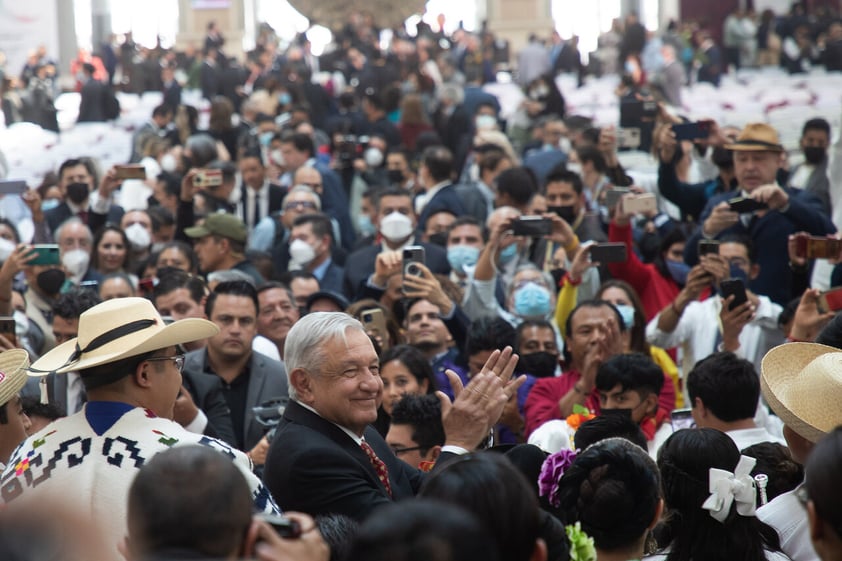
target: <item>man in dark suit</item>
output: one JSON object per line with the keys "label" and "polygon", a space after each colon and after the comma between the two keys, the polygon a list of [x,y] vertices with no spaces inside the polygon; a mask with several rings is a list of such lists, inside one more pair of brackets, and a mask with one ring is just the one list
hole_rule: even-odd
{"label": "man in dark suit", "polygon": [[378,254],[385,251],[397,251],[409,245],[419,245],[424,247],[426,265],[434,274],[449,274],[450,270],[445,249],[437,245],[421,241],[416,231],[417,224],[410,193],[400,188],[391,188],[382,192],[374,201],[378,234],[374,244],[362,248],[350,254],[345,263],[344,293],[352,300],[358,299],[375,270],[375,264]]}
{"label": "man in dark suit", "polygon": [[416,202],[416,209],[421,208],[418,220],[418,227],[420,231],[424,231],[427,218],[436,211],[446,208],[458,217],[467,213],[452,182],[454,170],[454,163],[452,151],[443,146],[431,146],[424,151],[419,172],[419,180],[426,189],[426,193],[419,196]]}
{"label": "man in dark suit", "polygon": [[145,123],[136,130],[132,137],[132,150],[129,161],[131,163],[135,163],[140,162],[144,155],[144,149],[149,138],[154,137],[160,137],[165,133],[168,126],[173,119],[176,108],[165,102],[154,108],[150,120]]}
{"label": "man in dark suit", "polygon": [[211,47],[205,49],[205,57],[200,68],[200,79],[202,95],[205,99],[211,100],[221,92],[220,76],[221,72],[218,63],[218,53],[216,48]]}
{"label": "man in dark suit", "polygon": [[333,244],[332,226],[329,217],[321,213],[304,214],[296,218],[291,229],[289,249],[292,265],[313,274],[319,282],[320,289],[338,293],[342,292],[344,273],[344,269],[333,261],[331,251]]}
{"label": "man in dark suit", "polygon": [[166,105],[175,110],[181,103],[182,87],[175,78],[174,74],[175,66],[168,65],[164,65],[161,70],[161,75],[163,99],[162,104]]}
{"label": "man in dark suit", "polygon": [[256,149],[244,152],[237,162],[242,180],[240,188],[241,194],[239,213],[250,231],[263,219],[271,214],[282,210],[282,202],[287,190],[269,181],[260,150]]}
{"label": "man in dark suit", "polygon": [[221,282],[208,297],[205,308],[207,317],[220,328],[220,333],[209,338],[207,348],[186,354],[184,372],[197,376],[217,376],[222,382],[222,392],[230,410],[236,446],[248,453],[256,465],[263,465],[269,444],[264,436],[265,428],[256,419],[253,408],[269,400],[287,397],[287,379],[283,364],[252,350],[252,342],[257,333],[257,311],[258,303],[256,291],[251,283],[244,281]]}
{"label": "man in dark suit", "polygon": [[80,93],[80,99],[79,114],[76,122],[105,122],[107,119],[105,113],[105,107],[107,88],[105,84],[94,77],[95,70],[94,66],[86,62],[83,66],[83,84]]}
{"label": "man in dark suit", "polygon": [[[423,481],[423,474],[397,458],[384,440],[371,425],[377,418],[378,405],[382,397],[383,383],[379,375],[379,358],[361,324],[347,314],[324,312],[308,314],[293,326],[286,339],[285,361],[289,368],[291,398],[270,449],[264,473],[265,483],[282,508],[316,514],[338,513],[361,521],[380,505],[414,496]],[[506,400],[522,380],[503,388],[515,366],[516,358],[509,348],[501,354],[496,352],[453,404],[443,402],[443,421],[446,439],[438,465],[475,448],[499,416]]]}

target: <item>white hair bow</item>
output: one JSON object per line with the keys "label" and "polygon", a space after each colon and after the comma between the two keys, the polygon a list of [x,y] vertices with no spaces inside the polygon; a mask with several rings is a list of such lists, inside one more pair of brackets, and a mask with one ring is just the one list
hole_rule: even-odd
{"label": "white hair bow", "polygon": [[734,473],[712,467],[709,472],[709,489],[711,493],[710,497],[703,503],[702,508],[710,511],[710,515],[722,524],[729,515],[732,503],[736,502],[738,514],[742,516],[754,516],[756,508],[756,495],[753,478],[750,473],[756,463],[756,459],[745,456],[741,456]]}

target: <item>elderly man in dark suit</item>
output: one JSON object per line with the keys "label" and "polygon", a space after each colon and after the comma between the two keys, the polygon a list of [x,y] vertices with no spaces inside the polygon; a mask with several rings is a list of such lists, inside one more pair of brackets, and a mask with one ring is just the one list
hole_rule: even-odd
{"label": "elderly man in dark suit", "polygon": [[[382,398],[383,382],[379,375],[379,358],[362,325],[355,319],[343,313],[320,312],[307,315],[293,326],[286,339],[284,356],[289,369],[291,398],[270,449],[264,474],[265,483],[284,509],[316,514],[338,513],[361,520],[379,506],[414,496],[423,481],[423,474],[397,458],[385,441],[370,424],[377,419],[378,405]],[[509,383],[517,358],[508,347],[504,352],[495,351],[481,371],[464,391],[454,372],[450,380],[457,385],[457,399],[452,403],[441,395],[446,442],[437,465],[475,448],[502,412],[502,407],[524,379]]]}

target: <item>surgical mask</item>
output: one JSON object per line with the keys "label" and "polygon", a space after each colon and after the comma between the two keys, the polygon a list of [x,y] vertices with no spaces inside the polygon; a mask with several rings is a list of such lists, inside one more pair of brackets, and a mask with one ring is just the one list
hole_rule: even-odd
{"label": "surgical mask", "polygon": [[167,244],[164,242],[156,242],[152,244],[150,249],[151,253],[157,254],[161,252]]}
{"label": "surgical mask", "polygon": [[514,313],[521,317],[544,317],[550,313],[551,309],[551,300],[550,293],[548,289],[534,282],[527,282],[524,286],[516,290],[514,294]]}
{"label": "surgical mask", "polygon": [[285,161],[283,155],[281,151],[276,149],[270,152],[270,158],[273,163],[280,167],[285,167]]}
{"label": "surgical mask", "polygon": [[475,119],[475,127],[477,131],[490,130],[494,130],[497,126],[497,119],[492,115],[477,115]]}
{"label": "surgical mask", "polygon": [[741,279],[745,287],[747,287],[749,281],[748,274],[741,268],[735,264],[730,264],[729,271],[730,278],[735,279]]}
{"label": "surgical mask", "polygon": [[535,99],[541,99],[545,97],[549,94],[549,88],[545,85],[542,84],[533,88],[530,92],[530,98]]}
{"label": "surgical mask", "polygon": [[581,163],[575,162],[568,162],[566,165],[566,169],[571,172],[575,173],[581,176],[582,172],[582,168]]}
{"label": "surgical mask", "polygon": [[64,253],[61,258],[62,264],[71,277],[82,277],[87,270],[90,262],[90,256],[88,252],[82,249],[74,249]]}
{"label": "surgical mask", "polygon": [[569,224],[573,223],[577,217],[577,214],[574,205],[564,205],[562,206],[548,206],[548,212],[555,213]]}
{"label": "surgical mask", "polygon": [[133,223],[125,229],[125,233],[131,245],[132,250],[139,251],[147,249],[151,243],[151,236],[148,230],[138,223]]}
{"label": "surgical mask", "polygon": [[289,247],[290,259],[296,264],[300,266],[305,266],[314,260],[316,256],[315,249],[305,241],[298,239],[292,241]]}
{"label": "surgical mask", "polygon": [[382,151],[379,148],[370,147],[365,150],[364,154],[364,158],[366,165],[370,168],[376,168],[381,166],[384,160],[384,156]]}
{"label": "surgical mask", "polygon": [[614,305],[619,312],[623,320],[626,329],[630,329],[634,326],[635,320],[635,309],[631,306],[623,304]]}
{"label": "surgical mask", "polygon": [[512,243],[512,244],[502,249],[499,254],[498,260],[500,264],[505,264],[510,262],[515,259],[518,253],[518,247],[516,243]]}
{"label": "surgical mask", "polygon": [[683,286],[686,282],[687,277],[691,268],[690,266],[683,262],[674,261],[670,260],[666,260],[665,263],[668,270],[671,276],[676,283]]}
{"label": "surgical mask", "polygon": [[285,106],[291,103],[292,102],[292,98],[290,94],[286,92],[278,94],[278,102],[280,105]]}
{"label": "surgical mask", "polygon": [[160,160],[160,165],[162,170],[169,173],[175,173],[177,170],[178,162],[174,155],[167,153],[162,156]]}
{"label": "surgical mask", "polygon": [[14,251],[15,251],[16,247],[15,243],[4,238],[0,238],[0,262],[5,262]]}
{"label": "surgical mask", "polygon": [[364,236],[368,236],[372,235],[376,232],[376,228],[372,222],[370,216],[362,212],[357,218],[357,225],[359,233]]}
{"label": "surgical mask", "polygon": [[825,159],[826,155],[826,149],[822,147],[804,147],[803,150],[806,162],[813,165],[816,165],[820,163]]}
{"label": "surgical mask", "polygon": [[78,205],[82,204],[89,196],[89,184],[77,182],[67,185],[66,192],[68,199],[75,204]]}
{"label": "surgical mask", "polygon": [[539,378],[544,378],[553,377],[556,371],[558,364],[558,356],[552,353],[542,351],[521,355],[518,362],[516,370],[519,373],[527,373]]}
{"label": "surgical mask", "polygon": [[380,220],[380,233],[388,240],[394,242],[398,242],[407,238],[412,234],[413,228],[411,219],[406,215],[396,211],[386,216]]}
{"label": "surgical mask", "polygon": [[53,268],[44,271],[38,274],[36,278],[36,283],[39,289],[45,294],[49,296],[57,295],[65,281],[66,277],[65,273],[60,269]]}
{"label": "surgical mask", "polygon": [[260,133],[259,138],[260,145],[263,147],[268,147],[270,144],[273,137],[275,133],[272,131],[268,131]]}
{"label": "surgical mask", "polygon": [[52,199],[45,199],[42,203],[41,208],[43,212],[48,211],[59,206],[61,200],[50,198]]}
{"label": "surgical mask", "polygon": [[572,144],[569,138],[566,137],[562,137],[559,142],[559,149],[566,154],[570,153],[573,148]]}
{"label": "surgical mask", "polygon": [[402,170],[396,169],[391,169],[387,171],[387,177],[390,184],[402,184],[404,180],[404,176]]}
{"label": "surgical mask", "polygon": [[447,248],[447,259],[452,269],[459,273],[464,272],[465,268],[474,266],[477,262],[480,252],[479,248],[466,245],[461,244],[451,246]]}

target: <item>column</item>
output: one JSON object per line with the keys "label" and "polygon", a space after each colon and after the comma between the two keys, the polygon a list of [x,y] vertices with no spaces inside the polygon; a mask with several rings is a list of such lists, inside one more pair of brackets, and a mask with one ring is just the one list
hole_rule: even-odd
{"label": "column", "polygon": [[112,31],[111,18],[111,7],[110,0],[91,0],[92,43],[92,51],[96,51],[99,45],[104,42]]}
{"label": "column", "polygon": [[66,75],[72,61],[76,56],[78,47],[75,26],[75,18],[73,2],[69,2],[65,0],[55,0],[55,4],[57,13],[58,29],[58,52],[56,53],[62,74]]}
{"label": "column", "polygon": [[530,34],[534,33],[540,36],[549,36],[554,26],[551,14],[550,0],[488,0],[486,4],[488,27],[499,38],[508,40],[513,57],[526,45]]}

